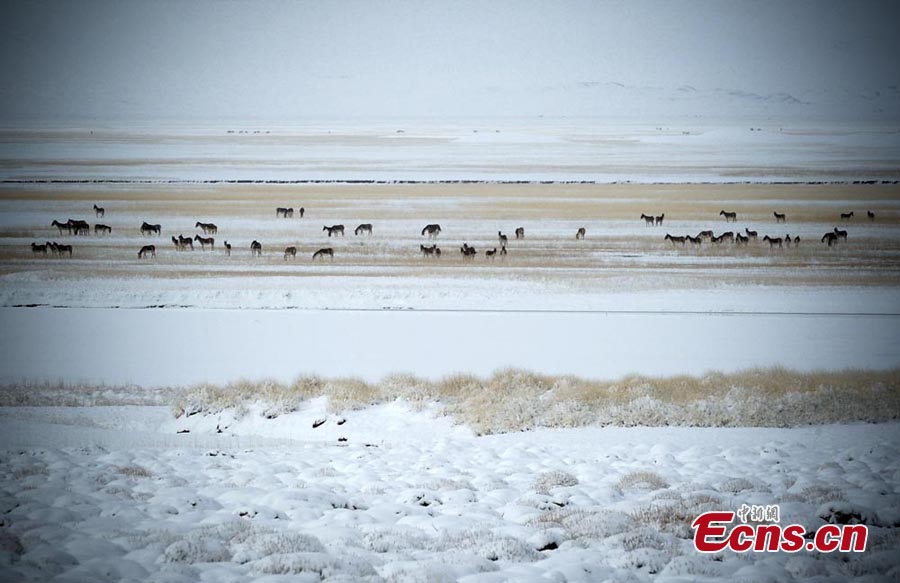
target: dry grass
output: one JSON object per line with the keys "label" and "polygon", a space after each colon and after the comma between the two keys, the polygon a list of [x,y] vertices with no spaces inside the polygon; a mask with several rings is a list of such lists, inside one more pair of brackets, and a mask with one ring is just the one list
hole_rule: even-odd
{"label": "dry grass", "polygon": [[648,471],[635,471],[625,475],[618,481],[617,485],[620,490],[640,489],[657,490],[668,488],[669,484],[664,479],[654,472]]}
{"label": "dry grass", "polygon": [[84,406],[161,405],[170,404],[177,393],[175,389],[167,387],[157,388],[112,385],[106,386],[71,384],[60,381],[53,383],[25,383],[0,385],[0,407],[35,406],[58,406],[77,407]]}
{"label": "dry grass", "polygon": [[527,430],[539,427],[567,427],[591,425],[641,426],[764,426],[777,427],[857,421],[878,422],[900,419],[900,369],[885,371],[850,370],[833,372],[801,372],[778,368],[764,368],[728,374],[711,373],[700,376],[648,377],[634,375],[615,381],[597,381],[568,376],[548,376],[515,369],[502,370],[487,378],[457,374],[435,382],[404,375],[393,375],[376,384],[354,379],[323,380],[317,377],[302,377],[290,385],[271,381],[233,383],[225,386],[201,385],[183,391],[174,401],[175,416],[217,412],[229,408],[245,408],[256,401],[267,404],[265,416],[273,417],[296,410],[307,399],[326,395],[333,412],[358,409],[400,399],[417,405],[438,402],[446,413],[482,434]]}
{"label": "dry grass", "polygon": [[117,471],[121,474],[133,479],[144,478],[149,478],[153,476],[152,472],[149,470],[140,466],[134,465],[117,468]]}

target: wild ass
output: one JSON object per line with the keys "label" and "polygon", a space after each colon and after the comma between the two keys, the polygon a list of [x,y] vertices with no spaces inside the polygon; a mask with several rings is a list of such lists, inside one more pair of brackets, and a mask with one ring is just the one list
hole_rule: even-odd
{"label": "wild ass", "polygon": [[323,231],[327,231],[329,237],[339,234],[344,237],[344,225],[334,225],[330,227],[326,226],[323,226]]}
{"label": "wild ass", "polygon": [[63,223],[57,220],[52,220],[51,226],[57,227],[61,236],[64,230],[66,230],[68,234],[71,234],[72,229],[70,221]]}
{"label": "wild ass", "polygon": [[217,225],[212,223],[208,223],[196,222],[195,228],[199,228],[206,234],[217,234]]}
{"label": "wild ass", "polygon": [[720,212],[720,216],[724,216],[727,223],[728,222],[736,222],[737,213],[735,212],[726,212],[725,210],[721,210]]}
{"label": "wild ass", "polygon": [[95,210],[95,217],[100,218],[104,217],[105,213],[105,209],[94,204],[93,207],[94,212]]}
{"label": "wild ass", "polygon": [[141,233],[143,237],[149,234],[161,235],[161,225],[157,224],[150,224],[144,221],[141,226]]}
{"label": "wild ass", "polygon": [[321,248],[313,254],[312,259],[315,260],[320,257],[329,256],[333,262],[334,256],[333,248]]}
{"label": "wild ass", "polygon": [[421,234],[423,236],[427,234],[431,239],[435,238],[441,234],[441,228],[439,224],[428,224],[422,229]]}
{"label": "wild ass", "polygon": [[359,224],[354,231],[354,235],[359,235],[362,233],[369,235],[371,235],[373,231],[373,224]]}
{"label": "wild ass", "polygon": [[427,247],[423,245],[420,245],[420,250],[424,256],[440,257],[441,251],[435,243],[431,247]]}
{"label": "wild ass", "polygon": [[139,259],[143,258],[148,255],[155,258],[156,256],[156,249],[154,245],[145,245],[139,250],[138,255]]}
{"label": "wild ass", "polygon": [[208,244],[213,250],[214,248],[215,239],[213,237],[205,238],[198,236],[200,235],[195,235],[194,240],[200,242],[202,250],[206,250],[205,249]]}

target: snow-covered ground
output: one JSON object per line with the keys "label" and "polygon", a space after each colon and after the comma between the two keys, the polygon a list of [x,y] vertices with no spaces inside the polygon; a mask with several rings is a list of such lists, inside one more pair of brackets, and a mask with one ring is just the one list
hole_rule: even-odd
{"label": "snow-covered ground", "polygon": [[698,374],[708,370],[730,371],[779,365],[800,370],[838,370],[844,368],[888,369],[900,366],[900,328],[897,316],[758,314],[676,314],[479,312],[288,310],[217,310],[183,309],[153,310],[2,308],[0,312],[0,383],[59,381],[78,384],[131,384],[148,387],[267,378],[289,381],[301,374],[356,376],[375,381],[391,373],[410,373],[433,379],[455,373],[488,374],[500,368],[517,367],[549,374],[574,374],[589,378],[610,379],[633,373],[653,375]]}
{"label": "snow-covered ground", "polygon": [[656,125],[612,123],[594,119],[471,120],[454,124],[401,119],[379,123],[321,122],[289,125],[211,126],[82,127],[77,129],[11,130],[0,131],[0,180],[407,180],[585,180],[603,182],[769,182],[776,181],[900,179],[900,134],[897,127],[880,125],[863,126],[744,122],[678,121]]}
{"label": "snow-covered ground", "polygon": [[[900,428],[899,424],[825,426],[785,429],[611,428],[551,429],[476,438],[431,410],[416,411],[399,402],[335,417],[317,399],[301,411],[268,420],[250,411],[243,420],[214,416],[174,420],[166,407],[0,408],[0,579],[11,581],[465,581],[798,581],[895,580],[900,572]],[[780,504],[782,524],[797,522],[814,530],[841,508],[864,515],[871,531],[865,554],[763,553],[701,555],[692,548],[690,523],[702,510],[735,510],[743,504]]]}

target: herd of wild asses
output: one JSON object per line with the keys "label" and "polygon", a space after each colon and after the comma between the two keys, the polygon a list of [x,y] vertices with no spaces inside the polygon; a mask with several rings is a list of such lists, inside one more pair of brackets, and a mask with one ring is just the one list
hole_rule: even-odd
{"label": "herd of wild asses", "polygon": [[[758,232],[745,227],[744,233],[729,231],[717,235],[711,230],[700,231],[696,236],[687,235],[675,236],[667,233],[663,239],[675,245],[685,246],[689,243],[693,246],[701,246],[705,240],[714,245],[729,243],[736,245],[746,245],[759,239]],[[201,250],[215,250],[215,238],[211,236],[205,237],[195,233],[193,237],[180,234],[171,236],[171,240],[176,251],[194,251],[194,242],[199,243]],[[91,227],[87,221],[68,219],[65,223],[54,219],[50,225],[57,228],[60,235],[85,236],[90,234]],[[73,257],[73,246],[49,241],[43,244],[31,243],[31,250],[35,254]],[[801,241],[799,236],[792,237],[788,234],[781,236],[763,235],[762,241],[771,247],[799,246]],[[509,237],[501,231],[497,232],[498,247],[485,250],[484,254],[487,259],[506,256]],[[830,247],[847,240],[848,232],[835,227],[821,237],[821,242]],[[143,222],[139,230],[143,237],[162,236],[162,225]],[[648,226],[654,227],[663,225],[665,214],[649,215],[641,213],[640,218]],[[441,250],[434,242],[431,246],[419,245],[419,250],[424,257],[441,258]],[[435,239],[442,233],[440,224],[428,224],[421,231],[421,236]],[[138,252],[138,259],[155,258],[157,254],[156,244],[143,245]],[[194,226],[205,235],[214,235],[218,233],[218,225],[197,221]],[[328,257],[334,261],[334,248],[328,247],[319,249],[312,254],[312,260]],[[344,225],[322,226],[328,237],[344,236]],[[463,259],[472,259],[478,254],[477,250],[466,242],[459,248]],[[371,223],[363,223],[354,228],[354,235],[372,235],[374,230]],[[112,234],[112,227],[98,223],[93,226],[94,234],[98,236]],[[251,257],[261,257],[263,253],[262,244],[254,239],[249,248]],[[291,218],[294,214],[294,208],[277,207],[276,218]],[[737,223],[737,212],[721,210],[719,214],[728,223]],[[296,259],[298,251],[297,246],[289,246],[284,249],[284,260]],[[785,224],[787,220],[786,214],[774,211],[775,224]],[[853,221],[854,211],[840,214],[840,221],[845,222]],[[525,227],[517,227],[514,233],[515,239],[525,239]],[[93,209],[97,218],[105,217],[105,209],[94,204]],[[586,229],[581,227],[576,231],[575,240],[583,240],[586,236]],[[226,239],[224,243],[224,254],[230,257],[232,248]],[[875,222],[875,213],[867,210],[868,221]],[[302,219],[306,209],[300,207],[299,215]]]}
{"label": "herd of wild asses", "polygon": [[[697,246],[702,245],[703,240],[708,240],[710,244],[720,245],[727,242],[737,245],[748,245],[752,241],[758,240],[758,231],[752,231],[745,227],[744,233],[728,231],[716,236],[712,230],[701,231],[695,236],[688,235],[680,236],[673,236],[667,233],[664,240],[669,241],[674,245],[680,245],[684,246],[688,243]],[[800,246],[801,240],[799,236],[792,237],[787,233],[784,237],[767,235],[763,236],[762,241],[771,247]],[[830,247],[841,241],[847,241],[848,232],[835,227],[832,231],[826,232],[820,241]],[[738,213],[721,210],[719,215],[725,218],[726,223],[736,223]],[[647,225],[658,225],[662,223],[663,215],[656,218],[642,214],[641,218],[645,220]],[[776,224],[782,224],[787,222],[786,213],[773,212]],[[854,215],[852,211],[848,213],[840,213],[841,222],[851,221]],[[875,213],[867,210],[867,217],[870,222],[875,222]]]}

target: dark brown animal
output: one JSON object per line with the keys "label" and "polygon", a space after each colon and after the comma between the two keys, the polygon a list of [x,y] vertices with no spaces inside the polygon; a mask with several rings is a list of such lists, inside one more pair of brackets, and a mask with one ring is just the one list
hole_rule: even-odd
{"label": "dark brown animal", "polygon": [[329,256],[333,262],[334,257],[334,253],[332,248],[322,248],[317,251],[313,254],[312,259],[314,260],[320,257]]}
{"label": "dark brown animal", "polygon": [[146,222],[143,222],[141,228],[141,234],[145,236],[149,234],[161,235],[161,225],[157,224],[150,224]]}
{"label": "dark brown animal", "polygon": [[422,229],[421,234],[423,236],[427,234],[430,238],[435,238],[441,234],[441,228],[439,224],[428,224]]}

